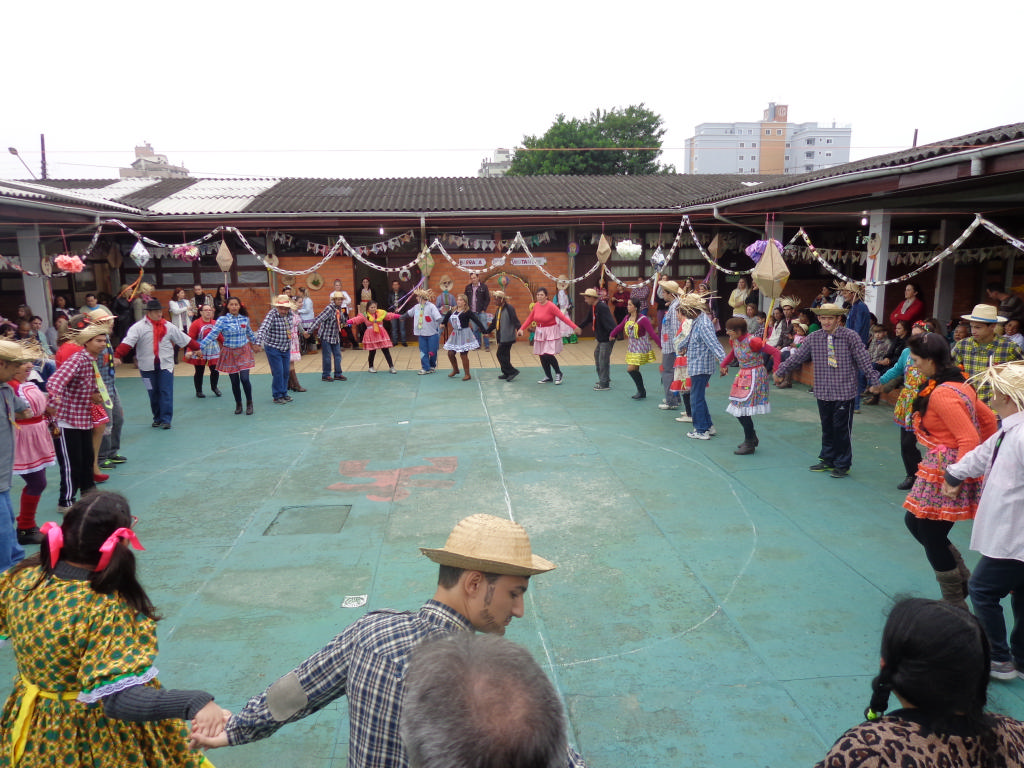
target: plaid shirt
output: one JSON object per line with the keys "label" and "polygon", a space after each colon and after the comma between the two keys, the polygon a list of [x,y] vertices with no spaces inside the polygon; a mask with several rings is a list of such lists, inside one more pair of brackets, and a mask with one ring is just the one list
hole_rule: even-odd
{"label": "plaid shirt", "polygon": [[705,312],[700,312],[693,321],[690,331],[687,337],[680,342],[677,338],[676,351],[677,355],[687,355],[687,368],[689,376],[712,374],[718,371],[720,361],[724,359],[725,353],[716,335],[710,319]]}
{"label": "plaid shirt", "polygon": [[264,348],[269,347],[290,353],[291,347],[291,329],[292,325],[290,313],[281,315],[276,307],[267,314],[258,331],[255,338],[255,343]]}
{"label": "plaid shirt", "polygon": [[91,396],[96,390],[96,373],[93,367],[94,359],[83,349],[70,357],[51,375],[47,382],[47,387],[50,403],[57,406],[57,423],[76,429],[84,429],[91,430],[93,426]]}
{"label": "plaid shirt", "polygon": [[679,331],[680,323],[677,311],[679,303],[678,299],[674,299],[666,308],[663,319],[661,329],[661,350],[663,354],[669,354],[674,356],[676,352],[674,344],[675,338]]}
{"label": "plaid shirt", "polygon": [[253,697],[241,711],[231,717],[226,728],[230,745],[246,743],[270,736],[286,723],[295,721],[321,709],[339,697],[347,694],[350,724],[349,765],[353,768],[397,768],[407,765],[407,755],[399,734],[399,723],[406,666],[411,651],[426,638],[474,629],[469,621],[455,610],[430,599],[418,612],[374,611],[362,617],[292,671],[306,697],[306,704],[283,720],[276,720],[268,706],[266,692]]}
{"label": "plaid shirt", "polygon": [[218,335],[223,337],[222,347],[236,349],[244,346],[248,343],[256,343],[256,336],[251,328],[249,318],[243,315],[226,314],[218,318],[212,329],[204,338],[202,344],[203,354],[208,357],[212,357],[217,344]]}
{"label": "plaid shirt", "polygon": [[308,329],[309,333],[318,331],[320,340],[324,343],[331,344],[340,344],[341,340],[340,336],[339,319],[344,316],[342,306],[335,306],[332,301],[314,319]]}
{"label": "plaid shirt", "polygon": [[863,372],[870,387],[879,384],[879,375],[872,365],[866,348],[857,333],[845,327],[838,327],[831,336],[822,329],[808,335],[783,364],[777,368],[776,374],[781,376],[800,366],[809,359],[814,362],[814,392],[816,399],[824,401],[843,401],[856,399],[857,393],[857,368]]}
{"label": "plaid shirt", "polygon": [[[1020,348],[1015,344],[1004,337],[995,336],[989,344],[980,346],[972,336],[955,343],[952,352],[953,361],[964,369],[967,378],[982,372],[992,365],[1023,359]],[[992,392],[991,386],[987,384],[976,388],[979,398],[987,404],[991,398]]]}

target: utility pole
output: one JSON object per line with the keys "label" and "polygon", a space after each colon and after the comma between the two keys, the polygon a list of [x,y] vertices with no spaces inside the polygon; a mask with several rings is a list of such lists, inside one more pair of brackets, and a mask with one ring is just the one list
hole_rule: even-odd
{"label": "utility pole", "polygon": [[45,180],[48,178],[47,173],[46,152],[45,143],[45,135],[40,133],[41,155],[41,178]]}

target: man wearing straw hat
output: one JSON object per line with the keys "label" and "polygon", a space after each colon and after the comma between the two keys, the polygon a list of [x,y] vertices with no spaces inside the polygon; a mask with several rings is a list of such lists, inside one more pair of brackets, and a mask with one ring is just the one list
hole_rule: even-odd
{"label": "man wearing straw hat", "polygon": [[280,294],[275,298],[256,335],[256,347],[262,347],[265,352],[272,376],[272,396],[275,404],[284,404],[292,402],[287,389],[290,369],[291,331],[291,322],[292,303],[287,294]]}
{"label": "man wearing straw hat", "polygon": [[[871,325],[870,312],[863,300],[865,293],[865,288],[864,284],[851,281],[844,284],[839,284],[838,288],[844,298],[847,311],[846,322],[846,328],[855,332],[860,338],[866,348],[870,342],[870,331]],[[858,388],[854,405],[854,413],[860,413],[861,397],[866,385],[866,378],[858,372]]]}
{"label": "man wearing straw hat", "polygon": [[[342,372],[341,332],[346,325],[343,306],[344,294],[340,291],[333,291],[330,295],[330,302],[315,318],[304,334],[307,338],[314,333],[318,334],[321,346],[322,364],[322,381],[327,382],[348,380]],[[331,366],[333,360],[333,377]]]}
{"label": "man wearing straw hat", "polygon": [[347,694],[350,724],[349,761],[350,767],[387,766],[398,768],[408,765],[407,753],[399,733],[405,672],[411,652],[424,640],[462,632],[482,632],[503,636],[511,620],[524,616],[524,597],[531,576],[553,570],[556,565],[532,553],[530,538],[523,527],[510,520],[479,513],[458,521],[442,548],[421,548],[422,553],[440,566],[435,596],[416,612],[375,610],[358,619],[320,650],[254,697],[215,734],[193,730],[192,739],[200,746],[215,747],[248,743],[270,736],[287,723],[297,721],[317,711]]}
{"label": "man wearing straw hat", "polygon": [[23,364],[39,358],[42,349],[35,345],[25,345],[0,338],[0,397],[4,410],[3,423],[0,427],[0,571],[4,571],[23,559],[25,554],[17,538],[15,517],[10,499],[15,442],[15,418],[30,418],[32,414],[29,403],[17,395],[8,383]]}
{"label": "man wearing straw hat", "polygon": [[519,370],[514,367],[511,362],[511,350],[517,339],[516,333],[519,326],[519,321],[514,308],[508,301],[504,291],[496,290],[489,294],[497,301],[496,310],[486,330],[487,334],[494,333],[497,346],[496,356],[502,371],[498,378],[511,383],[519,374]]}
{"label": "man wearing straw hat", "polygon": [[[965,479],[984,477],[984,486],[972,529],[970,548],[981,553],[981,559],[970,576],[969,591],[974,612],[984,629],[991,648],[990,676],[1003,681],[1024,675],[1024,555],[1024,476],[1020,469],[1024,464],[1024,362],[1017,361],[987,368],[970,382],[980,389],[984,386],[991,394],[990,405],[1001,420],[1001,429],[959,461],[946,467],[943,494],[956,498],[958,488]],[[1011,608],[1015,620],[1008,644],[1003,608],[999,602],[1012,592]]]}
{"label": "man wearing straw hat", "polygon": [[154,428],[171,429],[173,414],[174,346],[185,347],[189,352],[199,350],[199,344],[178,328],[164,319],[162,315],[163,308],[159,300],[150,297],[145,306],[145,317],[131,326],[128,332],[115,351],[114,365],[120,364],[128,353],[134,348],[140,375],[143,379],[149,396]]}
{"label": "man wearing straw hat", "polygon": [[581,328],[589,324],[593,327],[595,339],[594,359],[598,380],[594,387],[595,391],[605,391],[610,389],[610,359],[615,339],[610,337],[610,332],[615,329],[616,323],[611,311],[606,302],[601,300],[598,290],[590,287],[584,291],[582,295],[587,305],[591,308],[591,312],[581,323]]}
{"label": "man wearing straw hat", "polygon": [[417,336],[421,363],[420,375],[426,375],[432,373],[436,370],[439,341],[440,322],[442,318],[440,311],[433,302],[433,291],[428,288],[421,288],[413,291],[417,301],[417,305],[409,309],[405,314],[412,318],[413,333]]}
{"label": "man wearing straw hat", "polygon": [[790,372],[810,359],[814,365],[814,394],[817,400],[822,433],[819,461],[808,468],[812,471],[830,472],[832,478],[843,478],[847,476],[852,465],[852,433],[854,402],[859,388],[857,372],[861,371],[872,386],[879,384],[879,374],[873,367],[867,350],[855,332],[840,325],[840,318],[847,310],[830,303],[819,306],[817,312],[822,328],[807,336],[801,344],[775,372],[774,377],[777,384]]}
{"label": "man wearing straw hat", "polygon": [[659,281],[660,288],[664,296],[669,302],[664,313],[660,331],[660,341],[662,354],[661,373],[664,395],[664,399],[659,405],[659,409],[666,410],[676,410],[681,403],[680,393],[671,389],[674,377],[675,354],[675,338],[680,328],[678,312],[680,287],[676,281],[668,280]]}
{"label": "man wearing straw hat", "polygon": [[[997,323],[1005,323],[1007,318],[999,315],[996,307],[988,304],[977,304],[971,314],[960,316],[970,323],[971,336],[956,343],[952,350],[952,360],[964,370],[968,378],[979,376],[991,366],[1022,359],[1021,349],[1011,341],[1002,336],[996,336],[995,331]],[[986,381],[975,384],[979,398],[988,404],[992,394],[991,387]]]}

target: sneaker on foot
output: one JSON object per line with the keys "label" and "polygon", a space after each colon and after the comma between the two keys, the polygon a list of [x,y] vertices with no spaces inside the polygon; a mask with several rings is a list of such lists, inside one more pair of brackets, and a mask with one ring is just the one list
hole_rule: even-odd
{"label": "sneaker on foot", "polygon": [[1000,680],[1010,680],[1015,678],[1019,675],[1012,661],[997,661],[993,660],[990,664],[990,677]]}
{"label": "sneaker on foot", "polygon": [[390,374],[396,374],[398,373],[396,369],[393,367],[391,367],[389,371]]}
{"label": "sneaker on foot", "polygon": [[846,477],[849,473],[849,468],[835,468],[830,472],[830,477],[839,479]]}
{"label": "sneaker on foot", "polygon": [[99,467],[102,469],[111,469],[116,466],[114,462],[109,459],[104,459],[99,461]]}
{"label": "sneaker on foot", "polygon": [[121,464],[127,462],[127,458],[118,454],[108,457],[107,460],[115,464]]}
{"label": "sneaker on foot", "polygon": [[676,410],[678,406],[669,404],[663,402],[659,404],[658,408],[662,410]]}
{"label": "sneaker on foot", "polygon": [[603,386],[599,384],[597,384],[592,388],[596,391],[605,391],[610,390],[610,386]]}
{"label": "sneaker on foot", "polygon": [[555,385],[559,385],[562,383],[563,379],[563,374],[561,373],[556,373],[554,376],[554,383]]}
{"label": "sneaker on foot", "polygon": [[674,419],[678,422],[687,423],[692,423],[693,419],[690,415],[684,413]]}
{"label": "sneaker on foot", "polygon": [[420,370],[416,373],[418,373],[418,375],[427,375],[431,372],[428,370]]}
{"label": "sneaker on foot", "polygon": [[371,367],[368,368],[368,372],[373,373],[377,372],[376,371],[375,368],[371,366]]}
{"label": "sneaker on foot", "polygon": [[809,467],[809,470],[818,472],[827,471],[831,471],[833,468],[824,461],[819,461],[818,463]]}
{"label": "sneaker on foot", "polygon": [[519,370],[510,374],[509,374],[505,380],[508,383],[512,382],[519,374]]}
{"label": "sneaker on foot", "polygon": [[692,439],[705,440],[710,440],[710,435],[706,432],[701,432],[694,430],[687,433],[687,437]]}
{"label": "sneaker on foot", "polygon": [[715,427],[712,425],[707,431],[707,432],[710,436],[714,436],[717,435],[717,431]]}
{"label": "sneaker on foot", "polygon": [[550,383],[554,380],[551,378],[546,378],[539,380],[538,383]]}

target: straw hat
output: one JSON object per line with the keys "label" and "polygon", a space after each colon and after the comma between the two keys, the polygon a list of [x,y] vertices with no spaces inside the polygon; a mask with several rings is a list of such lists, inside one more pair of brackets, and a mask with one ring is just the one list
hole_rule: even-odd
{"label": "straw hat", "polygon": [[659,286],[666,292],[678,295],[682,292],[679,285],[676,281],[670,280],[663,280],[659,282]]}
{"label": "straw hat", "polygon": [[846,315],[848,311],[848,309],[840,307],[838,305],[831,303],[822,304],[822,305],[815,310],[815,314],[820,317],[830,317]]}
{"label": "straw hat", "polygon": [[839,291],[844,291],[853,293],[858,298],[863,299],[865,295],[865,287],[862,283],[858,283],[853,281],[848,282],[836,281],[835,285],[835,289]]}
{"label": "straw hat", "polygon": [[564,290],[568,287],[569,283],[568,278],[565,274],[559,274],[556,279],[556,288],[559,290]]}
{"label": "straw hat", "polygon": [[344,299],[344,293],[340,291],[332,291],[329,296],[330,299]]}
{"label": "straw hat", "polygon": [[100,336],[109,335],[112,329],[111,325],[103,323],[92,323],[81,329],[76,333],[72,339],[73,343],[83,347],[87,341]]}
{"label": "straw hat", "polygon": [[106,323],[112,324],[115,319],[115,316],[105,309],[97,308],[86,313],[90,322],[95,323],[108,324]]}
{"label": "straw hat", "polygon": [[596,298],[600,299],[600,295],[595,288],[589,288],[584,291],[581,295],[585,297]]}
{"label": "straw hat", "polygon": [[32,362],[46,356],[40,346],[34,340],[28,340],[20,342],[4,339],[0,339],[0,361],[19,363]]}
{"label": "straw hat", "polygon": [[452,278],[446,274],[441,277],[439,281],[439,286],[442,291],[450,290],[454,284]]}
{"label": "straw hat", "polygon": [[688,316],[695,316],[708,309],[708,300],[713,297],[711,293],[695,290],[695,291],[680,293],[678,300],[678,307],[684,311]]}
{"label": "straw hat", "polygon": [[279,294],[272,303],[271,306],[276,307],[286,307],[291,308],[293,307],[292,300],[285,294]]}
{"label": "straw hat", "polygon": [[789,307],[795,309],[800,306],[800,302],[799,298],[790,296],[790,297],[783,296],[779,302],[780,307],[784,308],[788,306]]}
{"label": "straw hat", "polygon": [[491,296],[496,299],[504,299],[506,294],[500,290],[495,290],[490,292]]}
{"label": "straw hat", "polygon": [[442,565],[497,574],[529,576],[553,570],[556,565],[532,553],[529,536],[523,527],[513,521],[485,514],[476,514],[459,521],[451,532],[444,547],[437,549],[421,548],[421,552],[431,560]]}
{"label": "straw hat", "polygon": [[989,367],[967,380],[978,389],[987,384],[1010,400],[1015,403],[1019,410],[1024,411],[1024,361],[1014,361]]}
{"label": "straw hat", "polygon": [[413,292],[416,297],[426,299],[424,300],[431,301],[434,296],[432,289],[426,288],[416,289]]}
{"label": "straw hat", "polygon": [[1007,318],[998,315],[997,307],[987,304],[977,304],[970,315],[961,315],[962,319],[974,322],[989,323],[1003,323],[1007,322]]}

